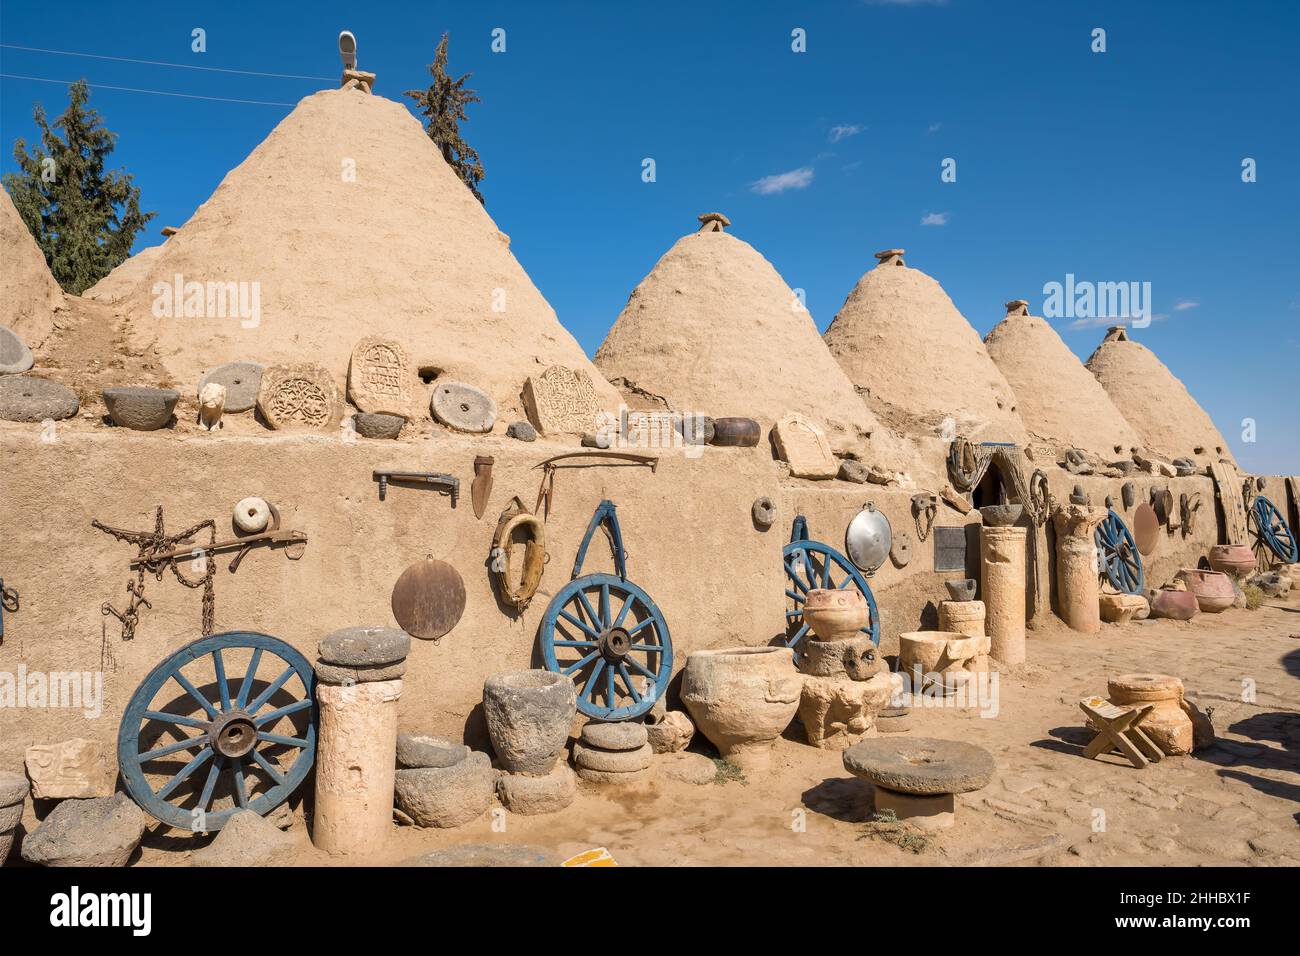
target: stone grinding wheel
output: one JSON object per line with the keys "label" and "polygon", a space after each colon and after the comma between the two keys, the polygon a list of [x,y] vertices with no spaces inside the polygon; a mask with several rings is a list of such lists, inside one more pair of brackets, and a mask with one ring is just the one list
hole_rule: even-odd
{"label": "stone grinding wheel", "polygon": [[1156,550],[1160,537],[1160,522],[1154,508],[1149,503],[1142,503],[1136,508],[1133,519],[1134,537],[1139,553],[1144,556],[1149,556]]}
{"label": "stone grinding wheel", "polygon": [[928,738],[899,739],[895,738],[868,738],[845,750],[842,758],[846,771],[893,791],[923,796],[961,793],[981,789],[989,783],[995,771],[993,756],[983,748],[966,742]]}
{"label": "stone grinding wheel", "polygon": [[462,577],[456,569],[446,562],[427,557],[406,568],[393,588],[391,603],[393,614],[401,628],[414,637],[427,640],[437,640],[454,628],[465,610],[466,594]]}

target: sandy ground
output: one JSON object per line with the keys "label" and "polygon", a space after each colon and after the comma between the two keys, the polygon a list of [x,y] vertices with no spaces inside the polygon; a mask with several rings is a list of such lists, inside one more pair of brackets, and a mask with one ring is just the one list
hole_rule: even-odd
{"label": "sandy ground", "polygon": [[[1300,865],[1300,639],[1300,597],[1292,595],[1254,611],[1234,610],[1181,623],[1166,621],[1106,626],[1097,638],[1075,634],[1059,624],[1031,633],[1030,664],[1002,679],[999,715],[987,720],[972,710],[913,710],[913,735],[955,738],[978,743],[994,753],[999,773],[987,789],[959,797],[957,825],[908,850],[870,824],[871,788],[843,771],[840,753],[816,750],[800,742],[797,722],[777,746],[769,773],[700,787],[659,777],[635,789],[585,788],[567,811],[544,817],[518,817],[495,808],[470,825],[447,831],[395,827],[389,845],[361,863],[394,864],[428,851],[469,843],[537,846],[561,858],[603,845],[623,865]],[[1089,762],[1079,752],[1089,738],[1076,703],[1081,696],[1105,691],[1106,676],[1136,671],[1178,673],[1203,710],[1211,710],[1219,741],[1193,757],[1171,758],[1140,771],[1114,757]],[[196,841],[163,828],[147,835],[138,862],[143,865],[184,865]],[[300,820],[291,831],[301,843],[295,862],[307,865],[335,862],[312,849]],[[1104,813],[1104,830],[1093,829]]]}

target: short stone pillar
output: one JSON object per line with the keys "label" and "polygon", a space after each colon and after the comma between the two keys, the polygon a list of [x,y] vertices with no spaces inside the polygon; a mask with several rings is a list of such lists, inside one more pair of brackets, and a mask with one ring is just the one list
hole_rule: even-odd
{"label": "short stone pillar", "polygon": [[991,640],[990,655],[1002,664],[1011,665],[1025,662],[1026,607],[1026,555],[1027,533],[1026,528],[1011,526],[997,527],[983,526],[981,530],[982,593],[986,610],[985,629]]}
{"label": "short stone pillar", "polygon": [[939,631],[959,633],[970,636],[981,637],[985,635],[986,609],[984,601],[950,601],[942,601],[939,606]]}
{"label": "short stone pillar", "polygon": [[401,679],[339,685],[317,682],[316,693],[319,709],[319,725],[317,745],[315,803],[312,832],[313,844],[319,849],[335,855],[374,854],[383,847],[392,830],[399,701],[403,684]]}
{"label": "short stone pillar", "polygon": [[1101,626],[1098,554],[1094,538],[1095,530],[1108,513],[1106,508],[1071,503],[1054,509],[1052,519],[1056,534],[1058,607],[1060,615],[1070,628],[1083,633],[1099,633]]}

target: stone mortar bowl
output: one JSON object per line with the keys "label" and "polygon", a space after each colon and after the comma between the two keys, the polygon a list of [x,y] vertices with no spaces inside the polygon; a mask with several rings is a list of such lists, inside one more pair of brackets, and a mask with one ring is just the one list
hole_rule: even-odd
{"label": "stone mortar bowl", "polygon": [[973,600],[977,589],[977,580],[968,578],[967,579],[949,580],[944,582],[945,587],[949,594],[951,600],[958,602],[968,602]]}
{"label": "stone mortar bowl", "polygon": [[572,680],[564,675],[544,670],[523,670],[496,674],[488,677],[484,684],[483,705],[490,738],[502,766],[510,772],[542,776],[552,771],[567,742],[576,711],[576,691]]}
{"label": "stone mortar bowl", "polygon": [[1005,527],[1014,525],[1020,518],[1023,513],[1023,504],[1004,504],[1003,505],[987,506],[979,508],[984,524],[991,527]]}
{"label": "stone mortar bowl", "polygon": [[771,744],[787,727],[798,709],[804,679],[795,670],[791,651],[783,646],[739,647],[698,651],[689,656],[682,675],[681,698],[698,728],[718,749],[723,757],[745,769],[762,770],[769,764]]}
{"label": "stone mortar bowl", "polygon": [[115,425],[135,430],[146,431],[158,430],[168,424],[181,394],[176,390],[139,387],[109,387],[102,390],[102,396],[109,414]]}
{"label": "stone mortar bowl", "polygon": [[353,423],[356,433],[362,437],[374,439],[397,439],[406,420],[402,416],[379,413],[359,413],[353,415]]}

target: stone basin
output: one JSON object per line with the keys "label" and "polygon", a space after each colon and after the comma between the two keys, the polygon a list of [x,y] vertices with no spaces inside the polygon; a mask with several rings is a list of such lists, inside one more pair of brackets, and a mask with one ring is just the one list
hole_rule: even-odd
{"label": "stone basin", "polygon": [[180,395],[177,390],[140,387],[111,387],[103,389],[102,395],[110,417],[117,426],[142,431],[158,430],[168,424]]}

